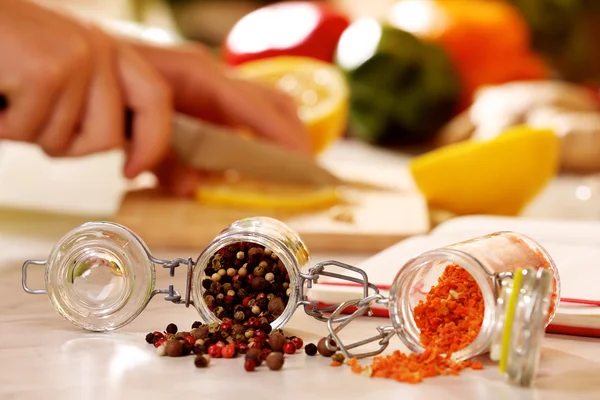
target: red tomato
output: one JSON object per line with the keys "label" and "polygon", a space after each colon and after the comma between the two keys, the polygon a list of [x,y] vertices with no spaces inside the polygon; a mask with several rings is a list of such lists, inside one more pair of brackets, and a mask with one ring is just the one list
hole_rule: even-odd
{"label": "red tomato", "polygon": [[248,14],[237,22],[229,33],[222,47],[222,58],[228,65],[238,65],[248,61],[283,55],[309,57],[328,62],[333,62],[337,43],[342,33],[351,23],[348,17],[333,7],[320,2],[287,1],[263,7]]}

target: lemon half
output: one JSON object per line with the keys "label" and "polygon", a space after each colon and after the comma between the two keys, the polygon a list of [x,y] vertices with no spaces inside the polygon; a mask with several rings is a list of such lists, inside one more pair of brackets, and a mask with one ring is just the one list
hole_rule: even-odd
{"label": "lemon half", "polygon": [[349,88],[345,77],[340,69],[332,64],[306,57],[283,56],[269,58],[252,61],[242,64],[236,68],[236,72],[239,77],[264,84],[282,91],[293,98],[297,107],[299,117],[307,127],[310,137],[313,155],[321,153],[344,134],[347,125],[349,110]]}
{"label": "lemon half", "polygon": [[410,165],[410,170],[416,185],[432,207],[452,212],[459,215],[472,214],[518,215],[527,204],[548,184],[558,171],[560,158],[560,139],[551,129],[535,129],[525,126],[516,126],[489,141],[465,141],[435,150],[413,159]]}

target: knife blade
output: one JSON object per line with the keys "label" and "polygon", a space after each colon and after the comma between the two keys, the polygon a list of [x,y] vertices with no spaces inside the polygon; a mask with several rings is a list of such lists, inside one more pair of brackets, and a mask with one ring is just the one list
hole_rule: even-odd
{"label": "knife blade", "polygon": [[219,127],[182,115],[178,115],[174,118],[172,146],[176,154],[183,162],[201,169],[211,171],[222,171],[233,170],[244,176],[251,178],[276,182],[310,185],[341,185],[344,181],[318,164],[316,160],[310,157],[261,140],[248,138]]}

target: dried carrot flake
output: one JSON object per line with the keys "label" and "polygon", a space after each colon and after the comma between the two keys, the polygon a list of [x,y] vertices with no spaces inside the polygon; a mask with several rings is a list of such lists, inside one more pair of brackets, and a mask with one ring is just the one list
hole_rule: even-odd
{"label": "dried carrot flake", "polygon": [[406,354],[396,350],[391,355],[374,357],[370,366],[362,367],[355,358],[348,360],[352,372],[378,378],[386,378],[413,384],[422,382],[426,378],[438,376],[458,375],[464,368],[483,369],[483,364],[479,361],[453,361],[451,357],[453,353],[466,347],[477,337],[482,324],[484,312],[484,303],[482,293],[476,282],[466,270],[455,264],[446,267],[436,286],[432,287],[426,298],[417,305],[414,310],[415,321],[421,332],[420,339],[426,350],[419,354]]}
{"label": "dried carrot flake", "polygon": [[338,367],[342,365],[341,363],[334,361],[329,365],[332,367]]}

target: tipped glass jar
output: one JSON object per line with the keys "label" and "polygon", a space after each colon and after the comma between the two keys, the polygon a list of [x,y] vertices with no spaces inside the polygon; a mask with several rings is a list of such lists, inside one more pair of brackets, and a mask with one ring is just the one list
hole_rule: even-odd
{"label": "tipped glass jar", "polygon": [[[319,276],[329,276],[363,285],[365,294],[375,286],[369,285],[365,274],[357,268],[333,261],[319,263],[309,268],[309,252],[299,235],[280,221],[265,217],[256,217],[237,221],[225,228],[196,258],[179,258],[172,260],[162,260],[153,256],[141,238],[124,226],[110,222],[92,222],[81,225],[64,235],[53,248],[47,260],[41,261],[28,260],[22,266],[22,287],[29,294],[46,294],[55,310],[62,316],[77,326],[90,331],[109,331],[121,328],[135,319],[156,294],[165,294],[166,301],[195,307],[204,323],[219,322],[227,319],[243,325],[271,324],[272,329],[281,327],[287,323],[299,306],[303,306],[306,313],[321,321],[327,320],[323,313],[332,311],[338,305],[319,308],[318,303],[309,301],[303,292],[318,281]],[[170,275],[174,276],[177,267],[187,265],[185,291],[182,296],[171,284],[167,289],[156,289],[156,265],[170,270]],[[45,266],[45,289],[30,289],[27,284],[27,273],[30,265]],[[342,275],[325,270],[327,265],[358,273],[360,278]]]}
{"label": "tipped glass jar", "polygon": [[[440,354],[452,354],[453,360],[462,361],[489,352],[492,360],[499,361],[500,370],[511,382],[526,386],[530,385],[537,369],[545,327],[550,323],[558,306],[560,295],[560,281],[557,269],[550,255],[534,240],[515,232],[498,232],[419,254],[408,261],[399,270],[390,289],[389,299],[378,294],[342,303],[332,315],[328,324],[330,337],[336,345],[328,344],[330,350],[340,349],[346,357],[361,357],[379,354],[384,351],[393,335],[397,335],[411,352],[421,353],[428,349]],[[352,320],[367,311],[373,302],[387,305],[392,325],[378,328],[379,334],[372,338],[353,344],[344,344],[337,333],[351,321],[347,320],[336,326],[340,314],[351,305],[359,307],[351,316]],[[380,346],[376,351],[360,354],[351,354],[351,349],[376,340],[380,341]]]}

